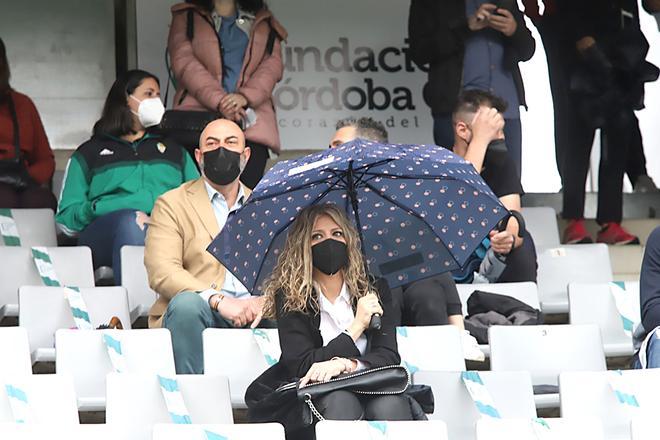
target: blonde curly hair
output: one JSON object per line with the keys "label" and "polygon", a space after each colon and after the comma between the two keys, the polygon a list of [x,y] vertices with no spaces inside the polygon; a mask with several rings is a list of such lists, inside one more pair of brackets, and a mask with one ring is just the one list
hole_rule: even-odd
{"label": "blonde curly hair", "polygon": [[301,211],[291,226],[284,247],[270,276],[265,282],[263,291],[265,296],[264,315],[270,318],[275,318],[276,314],[275,296],[281,292],[284,296],[283,312],[305,312],[309,302],[315,314],[319,311],[318,300],[319,286],[313,281],[312,246],[312,231],[317,218],[323,215],[327,215],[342,229],[347,246],[348,260],[347,266],[342,269],[345,284],[352,298],[359,298],[373,291],[366,272],[357,230],[348,219],[343,211],[333,204],[313,205]]}

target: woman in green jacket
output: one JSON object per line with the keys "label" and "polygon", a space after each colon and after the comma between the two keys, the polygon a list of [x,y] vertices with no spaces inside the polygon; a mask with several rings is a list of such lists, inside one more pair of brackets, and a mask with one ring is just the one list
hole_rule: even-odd
{"label": "woman in green jacket", "polygon": [[196,166],[184,149],[174,142],[149,131],[150,127],[158,126],[164,112],[158,79],[146,71],[132,70],[119,77],[111,88],[105,103],[101,117],[95,124],[92,137],[75,151],[68,164],[56,220],[60,229],[68,236],[78,236],[78,244],[91,247],[95,269],[101,266],[112,266],[116,284],[121,284],[120,261],[119,253],[123,245],[143,245],[150,214],[156,199],[163,193],[199,176]]}

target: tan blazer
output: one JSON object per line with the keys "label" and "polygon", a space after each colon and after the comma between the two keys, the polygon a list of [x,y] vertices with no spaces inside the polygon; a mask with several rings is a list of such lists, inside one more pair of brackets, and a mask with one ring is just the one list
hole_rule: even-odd
{"label": "tan blazer", "polygon": [[[176,294],[186,291],[202,291],[208,289],[220,289],[224,283],[225,269],[216,258],[205,250],[220,231],[204,182],[201,178],[184,184],[179,187],[164,194],[158,198],[153,209],[145,241],[145,254],[144,261],[148,275],[150,287],[159,294],[149,313],[149,327],[162,327],[162,317],[166,310],[169,302]],[[244,187],[246,198],[250,193],[249,189]]]}

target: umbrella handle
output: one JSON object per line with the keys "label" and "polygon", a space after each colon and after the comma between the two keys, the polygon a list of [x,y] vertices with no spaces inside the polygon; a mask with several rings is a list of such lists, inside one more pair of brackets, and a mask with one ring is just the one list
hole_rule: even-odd
{"label": "umbrella handle", "polygon": [[499,221],[496,228],[499,232],[503,232],[507,228],[508,222],[511,217],[514,217],[517,221],[519,225],[518,237],[521,238],[525,235],[526,227],[524,219],[521,213],[515,210],[511,210],[504,218]]}

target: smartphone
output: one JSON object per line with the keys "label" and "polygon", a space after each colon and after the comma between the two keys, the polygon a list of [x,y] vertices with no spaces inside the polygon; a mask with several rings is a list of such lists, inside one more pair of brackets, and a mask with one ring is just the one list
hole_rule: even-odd
{"label": "smartphone", "polygon": [[518,7],[517,4],[516,0],[493,0],[493,4],[495,4],[498,8],[505,9],[512,11]]}

